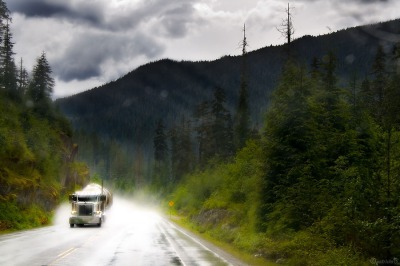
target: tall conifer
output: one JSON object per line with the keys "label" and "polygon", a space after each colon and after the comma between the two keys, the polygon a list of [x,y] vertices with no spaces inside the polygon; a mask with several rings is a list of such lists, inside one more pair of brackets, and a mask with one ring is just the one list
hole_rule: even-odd
{"label": "tall conifer", "polygon": [[33,70],[28,92],[30,98],[33,102],[34,106],[34,110],[42,115],[48,115],[51,111],[51,96],[53,92],[54,84],[54,80],[51,75],[52,71],[46,57],[44,51],[41,56],[37,60],[37,62]]}
{"label": "tall conifer", "polygon": [[235,143],[236,149],[240,149],[244,147],[245,143],[249,137],[250,129],[250,118],[248,89],[247,74],[247,52],[246,48],[248,45],[246,36],[245,25],[243,30],[244,34],[243,36],[243,40],[241,44],[242,48],[242,66],[241,70],[240,83],[239,98],[236,112],[235,123]]}
{"label": "tall conifer", "polygon": [[12,34],[10,31],[10,26],[7,19],[7,23],[4,28],[4,33],[2,43],[0,49],[0,70],[1,82],[4,87],[8,91],[13,95],[17,95],[17,89],[16,66],[14,60],[14,56],[12,38]]}

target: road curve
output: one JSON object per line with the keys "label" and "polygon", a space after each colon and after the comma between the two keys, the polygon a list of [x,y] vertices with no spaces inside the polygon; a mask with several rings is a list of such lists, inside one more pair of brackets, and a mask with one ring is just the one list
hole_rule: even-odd
{"label": "road curve", "polygon": [[0,264],[9,266],[16,265],[46,265],[103,266],[136,265],[140,266],[169,265],[197,265],[201,266],[212,265],[246,265],[236,259],[203,240],[199,239],[190,233],[178,227],[151,210],[139,208],[131,201],[116,197],[113,205],[107,215],[107,219],[101,228],[95,227],[80,227],[70,228],[68,223],[69,205],[63,205],[57,212],[54,226],[8,234],[0,236]]}

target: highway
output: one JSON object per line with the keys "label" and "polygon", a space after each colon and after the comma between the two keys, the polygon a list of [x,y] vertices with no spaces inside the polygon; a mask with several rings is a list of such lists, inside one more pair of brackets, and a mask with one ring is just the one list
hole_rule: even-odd
{"label": "highway", "polygon": [[212,245],[175,225],[154,211],[149,209],[141,208],[129,200],[115,197],[113,205],[107,213],[107,219],[101,227],[78,227],[70,228],[68,221],[70,209],[69,205],[65,204],[58,209],[55,218],[54,225],[41,228],[8,234],[0,235],[0,265],[10,266],[15,265],[58,265],[91,266],[136,265],[140,266],[175,265],[246,265]]}

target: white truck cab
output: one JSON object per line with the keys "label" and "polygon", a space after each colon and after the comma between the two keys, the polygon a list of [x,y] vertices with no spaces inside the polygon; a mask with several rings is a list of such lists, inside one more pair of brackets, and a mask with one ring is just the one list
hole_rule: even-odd
{"label": "white truck cab", "polygon": [[111,205],[112,201],[112,196],[110,192],[101,186],[96,184],[90,184],[81,191],[77,191],[69,196],[69,200],[71,204],[71,215],[69,219],[70,227],[88,225],[96,225],[100,227],[105,220],[106,215],[105,214],[106,209]]}

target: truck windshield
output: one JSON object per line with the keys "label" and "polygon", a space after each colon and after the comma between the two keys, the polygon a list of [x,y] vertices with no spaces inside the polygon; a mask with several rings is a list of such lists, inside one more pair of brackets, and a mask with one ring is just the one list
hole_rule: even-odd
{"label": "truck windshield", "polygon": [[83,202],[97,202],[98,200],[98,196],[78,196],[78,201]]}

